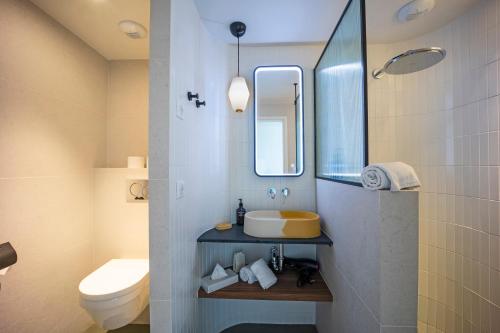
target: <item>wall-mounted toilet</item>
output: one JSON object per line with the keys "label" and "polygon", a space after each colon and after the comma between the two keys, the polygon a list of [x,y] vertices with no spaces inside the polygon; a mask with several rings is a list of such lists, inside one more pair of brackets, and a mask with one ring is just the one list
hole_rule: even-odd
{"label": "wall-mounted toilet", "polygon": [[80,304],[91,316],[98,325],[106,330],[116,329],[124,326],[135,320],[141,313],[149,303],[149,260],[145,259],[112,259],[82,280],[79,286],[80,298]]}

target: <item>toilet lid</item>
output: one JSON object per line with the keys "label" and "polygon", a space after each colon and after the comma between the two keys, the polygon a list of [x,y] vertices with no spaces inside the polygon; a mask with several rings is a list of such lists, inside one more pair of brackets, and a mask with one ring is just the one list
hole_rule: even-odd
{"label": "toilet lid", "polygon": [[148,278],[149,270],[149,260],[145,259],[112,259],[82,280],[79,286],[80,293],[83,298],[91,300],[102,300],[117,297],[128,293],[138,287],[144,280]]}

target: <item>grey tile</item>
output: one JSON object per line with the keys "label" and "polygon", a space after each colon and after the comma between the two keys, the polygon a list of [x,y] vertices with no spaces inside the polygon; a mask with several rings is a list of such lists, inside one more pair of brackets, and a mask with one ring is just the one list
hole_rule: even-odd
{"label": "grey tile", "polygon": [[382,326],[380,332],[383,333],[416,333],[417,331],[417,327],[413,327],[397,326]]}
{"label": "grey tile", "polygon": [[150,306],[150,318],[151,322],[150,324],[151,328],[151,332],[156,333],[172,333],[171,306],[171,301],[151,301]]}

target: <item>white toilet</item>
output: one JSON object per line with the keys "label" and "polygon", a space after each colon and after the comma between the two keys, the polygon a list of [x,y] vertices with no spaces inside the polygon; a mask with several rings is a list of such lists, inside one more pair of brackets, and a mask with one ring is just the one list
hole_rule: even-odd
{"label": "white toilet", "polygon": [[82,280],[79,286],[80,298],[80,304],[91,316],[98,325],[106,330],[116,329],[124,326],[135,320],[141,313],[149,303],[149,260],[145,259],[112,259]]}

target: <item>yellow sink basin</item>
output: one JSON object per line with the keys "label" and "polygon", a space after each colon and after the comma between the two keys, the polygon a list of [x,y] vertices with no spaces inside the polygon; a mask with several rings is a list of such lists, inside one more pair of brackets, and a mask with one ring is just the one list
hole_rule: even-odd
{"label": "yellow sink basin", "polygon": [[315,238],[321,236],[320,223],[320,219],[319,215],[313,212],[305,211],[287,211],[265,210],[255,211],[246,213],[244,221],[244,233],[250,236],[265,238]]}

